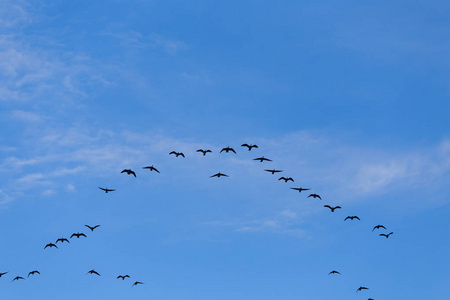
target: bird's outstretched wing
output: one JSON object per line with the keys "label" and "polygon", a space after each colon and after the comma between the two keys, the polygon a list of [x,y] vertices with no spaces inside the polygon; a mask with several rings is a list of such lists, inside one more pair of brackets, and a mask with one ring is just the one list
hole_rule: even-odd
{"label": "bird's outstretched wing", "polygon": [[173,154],[177,155],[177,152],[173,151],[169,153],[169,155]]}
{"label": "bird's outstretched wing", "polygon": [[324,207],[326,207],[330,209],[334,209],[329,205],[324,205]]}

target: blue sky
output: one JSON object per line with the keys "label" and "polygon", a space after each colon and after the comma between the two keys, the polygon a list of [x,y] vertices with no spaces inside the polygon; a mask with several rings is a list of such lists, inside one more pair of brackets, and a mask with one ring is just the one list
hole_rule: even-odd
{"label": "blue sky", "polygon": [[[0,192],[0,225],[2,236],[0,272],[10,272],[0,278],[0,295],[6,299],[61,297],[65,299],[331,299],[441,299],[447,294],[450,244],[445,238],[448,229],[450,152],[449,121],[449,5],[442,1],[365,1],[301,1],[239,1],[98,1],[3,1],[0,5]],[[51,250],[43,246],[75,232],[84,232],[89,236]],[[262,171],[277,168],[295,179],[295,184],[278,181],[278,176]],[[303,186],[322,196],[323,200],[311,199],[288,188]],[[387,240],[371,230],[377,223],[395,233]],[[11,284],[14,276],[25,276],[35,268],[42,273]],[[136,171],[136,178],[119,173],[127,167]],[[194,151],[207,147],[214,152],[204,157]],[[322,205],[342,205],[342,209],[332,213]],[[173,150],[185,152],[185,159],[167,155]],[[262,155],[274,160],[263,164],[252,160]],[[235,147],[237,154],[218,152],[225,146]],[[152,164],[162,173],[158,174],[141,169]],[[230,178],[208,178],[219,171],[228,174]],[[257,144],[260,148],[247,151],[241,143]],[[344,221],[345,216],[358,215],[362,221]],[[106,195],[97,186],[117,189]],[[120,273],[132,276],[124,281],[115,280]],[[93,268],[103,276],[99,277],[85,274]],[[93,233],[83,226],[101,224]],[[370,290],[354,293],[359,286],[368,286]],[[130,288],[136,279],[146,284]],[[343,275],[326,275],[335,268]]]}

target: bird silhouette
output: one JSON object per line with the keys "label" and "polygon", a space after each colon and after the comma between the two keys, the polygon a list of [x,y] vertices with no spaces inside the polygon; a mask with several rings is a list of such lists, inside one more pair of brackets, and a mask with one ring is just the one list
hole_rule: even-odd
{"label": "bird silhouette", "polygon": [[264,169],[264,171],[270,172],[272,175],[279,172],[284,172],[281,170],[277,170],[273,169],[273,170]]}
{"label": "bird silhouette", "polygon": [[369,298],[368,300],[375,300],[373,298]]}
{"label": "bird silhouette", "polygon": [[98,272],[93,269],[89,271],[85,274],[95,274],[99,276],[101,276]]}
{"label": "bird silhouette", "polygon": [[382,234],[384,233],[380,234],[379,235],[379,236],[383,236],[387,238],[389,238],[390,235],[394,233],[392,232],[388,233],[390,234]]}
{"label": "bird silhouette", "polygon": [[332,207],[329,205],[324,205],[324,207],[326,207],[332,210],[330,211],[333,212],[334,212],[335,209],[341,209],[341,207],[339,206]]}
{"label": "bird silhouette", "polygon": [[346,221],[347,219],[351,219],[351,220],[355,219],[360,220],[360,218],[356,216],[348,216],[343,220]]}
{"label": "bird silhouette", "polygon": [[97,225],[92,227],[88,225],[84,225],[87,227],[92,231],[95,231],[93,230],[100,226],[101,225]]}
{"label": "bird silhouette", "polygon": [[149,169],[151,171],[157,171],[155,172],[160,173],[159,170],[158,170],[152,165],[153,166],[147,166],[142,168],[145,169]]}
{"label": "bird silhouette", "polygon": [[256,145],[249,145],[245,143],[246,144],[242,144],[241,146],[246,147],[248,147],[248,150],[251,151],[253,147],[254,148],[258,148],[258,146]]}
{"label": "bird silhouette", "polygon": [[16,280],[23,279],[21,280],[26,280],[24,278],[20,276],[16,276],[12,281],[12,282]]}
{"label": "bird silhouette", "polygon": [[318,199],[322,200],[321,197],[317,194],[310,194],[307,198],[311,197],[316,198],[320,198]]}
{"label": "bird silhouette", "polygon": [[199,149],[195,152],[199,152],[203,153],[203,157],[204,156],[209,152],[210,154],[212,151],[208,149],[207,150]]}
{"label": "bird silhouette", "polygon": [[135,172],[130,169],[123,169],[125,170],[121,171],[121,173],[127,173],[129,176],[130,174],[134,175],[135,178],[136,176]]}
{"label": "bird silhouette", "polygon": [[28,276],[33,275],[37,273],[38,274],[40,274],[40,272],[36,270],[29,272],[27,277],[30,277]]}
{"label": "bird silhouette", "polygon": [[232,148],[228,146],[227,147],[222,149],[220,152],[221,153],[224,151],[227,153],[230,151],[236,154],[236,151]]}
{"label": "bird silhouette", "polygon": [[290,181],[294,182],[294,179],[291,177],[285,178],[287,177],[281,177],[277,180],[284,180],[286,182]]}
{"label": "bird silhouette", "polygon": [[119,275],[118,277],[117,275],[117,279],[121,278],[123,280],[126,278],[130,278],[130,276],[128,275]]}
{"label": "bird silhouette", "polygon": [[210,178],[215,177],[216,177],[220,178],[221,176],[230,177],[228,175],[224,174],[223,174],[219,172],[220,173],[213,174],[215,175],[210,176]]}
{"label": "bird silhouette", "polygon": [[334,274],[341,274],[341,273],[335,270],[334,270],[328,273],[330,274],[327,275]]}
{"label": "bird silhouette", "polygon": [[360,286],[357,290],[356,292],[364,290],[368,290],[369,288],[362,286]]}
{"label": "bird silhouette", "polygon": [[299,193],[303,191],[310,190],[309,188],[305,188],[299,187],[301,188],[291,188],[291,189],[299,191]]}
{"label": "bird silhouette", "polygon": [[184,159],[185,157],[185,155],[181,152],[179,152],[173,151],[169,153],[169,155],[173,154],[177,157],[181,155]]}
{"label": "bird silhouette", "polygon": [[80,238],[80,236],[87,237],[84,233],[74,233],[69,237],[71,238],[75,236],[75,237]]}
{"label": "bird silhouette", "polygon": [[138,285],[139,284],[143,284],[143,282],[135,281],[132,285],[132,287]]}
{"label": "bird silhouette", "polygon": [[386,227],[382,225],[377,225],[373,228],[372,232],[373,231],[376,229],[377,229],[381,228],[386,229]]}
{"label": "bird silhouette", "polygon": [[49,248],[53,247],[57,248],[58,250],[58,248],[55,244],[51,243],[47,243],[49,244],[45,245],[44,249],[48,248],[46,247],[51,247]]}
{"label": "bird silhouette", "polygon": [[63,243],[64,242],[70,243],[68,239],[64,238],[60,238],[56,240],[55,244],[59,242]]}
{"label": "bird silhouette", "polygon": [[104,193],[112,192],[110,191],[115,191],[115,189],[111,189],[99,187],[99,189],[103,190],[104,191],[106,192]]}
{"label": "bird silhouette", "polygon": [[254,160],[262,162],[265,161],[273,161],[270,159],[266,158],[263,156],[258,158],[252,159]]}
{"label": "bird silhouette", "polygon": [[0,272],[0,277],[1,277],[9,272]]}

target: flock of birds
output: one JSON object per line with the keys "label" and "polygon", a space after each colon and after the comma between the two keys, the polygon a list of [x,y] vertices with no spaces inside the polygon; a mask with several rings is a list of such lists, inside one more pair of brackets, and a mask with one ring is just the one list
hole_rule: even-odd
{"label": "flock of birds", "polygon": [[[73,234],[68,238],[59,238],[53,243],[47,243],[44,247],[44,249],[50,248],[54,248],[58,249],[58,241],[62,244],[66,243],[70,243],[69,239],[78,238],[82,237],[87,238],[86,234],[78,232]],[[235,149],[228,146],[221,149],[220,153],[224,152],[227,153],[231,152],[236,154]],[[322,205],[333,213],[336,209],[342,209],[341,206]],[[186,158],[183,152],[172,151],[168,154],[177,157],[181,157]],[[229,175],[219,172],[208,177],[212,178],[229,177]],[[263,156],[252,159],[261,162],[272,162],[272,160]],[[241,146],[247,148],[249,152],[254,148],[258,148],[258,145],[248,144],[242,144]],[[129,169],[125,169],[120,172],[137,177],[135,171]],[[286,183],[289,181],[295,182],[293,178],[281,176],[277,179]],[[303,191],[309,191],[311,188],[295,187],[291,187],[290,189],[298,191],[300,193]],[[265,169],[263,170],[270,173],[273,175],[277,173],[283,172],[283,170],[271,169]],[[202,153],[203,156],[213,152],[208,149],[198,149],[196,152]],[[161,173],[157,168],[152,165],[143,168],[157,173]],[[311,193],[306,197],[323,200],[320,195],[315,193]],[[347,216],[343,221],[352,220],[360,220],[359,216]],[[95,269],[91,269],[85,274],[101,276]],[[116,190],[114,189],[99,187],[98,188],[106,193],[113,192]],[[377,225],[373,227],[372,232],[379,229],[387,230],[385,226],[381,225]],[[99,225],[91,226],[89,225],[84,225],[93,232],[97,228],[101,226]],[[127,274],[125,275],[119,275],[115,278],[123,280],[131,277]],[[389,239],[393,232],[387,233],[389,234],[381,233],[378,235]],[[327,274],[330,275],[341,275],[340,271],[333,270]],[[27,278],[31,275],[40,274],[38,270],[29,271]],[[369,290],[369,288],[364,286],[360,286],[355,293],[365,290]],[[21,280],[25,280],[25,278],[21,276],[15,276],[12,282]],[[143,284],[141,281],[135,281],[131,287]],[[5,275],[10,272],[0,272],[0,278]],[[368,300],[375,300],[372,298],[368,298]]]}

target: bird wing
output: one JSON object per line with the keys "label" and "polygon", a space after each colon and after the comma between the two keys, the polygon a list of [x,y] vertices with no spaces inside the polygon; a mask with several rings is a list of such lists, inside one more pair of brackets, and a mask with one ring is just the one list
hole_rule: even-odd
{"label": "bird wing", "polygon": [[344,221],[348,219],[353,219],[349,216],[345,218]]}
{"label": "bird wing", "polygon": [[252,145],[253,148],[258,148],[258,146],[256,145]]}
{"label": "bird wing", "polygon": [[127,168],[126,170],[125,168],[122,172],[121,170],[121,173],[128,172]]}
{"label": "bird wing", "polygon": [[217,174],[215,174],[211,176],[210,177],[210,178],[214,177],[218,177],[219,176],[218,172]]}
{"label": "bird wing", "polygon": [[236,154],[236,151],[232,148],[228,149]]}
{"label": "bird wing", "polygon": [[353,217],[357,219],[360,220],[360,218],[356,216]]}
{"label": "bird wing", "polygon": [[175,154],[176,156],[177,152],[173,151],[169,153],[169,155],[174,154]]}
{"label": "bird wing", "polygon": [[335,209],[341,209],[341,207],[340,206],[336,206],[336,207],[333,208]]}
{"label": "bird wing", "polygon": [[104,188],[99,187],[99,189],[104,190],[102,191],[106,191],[106,189]]}
{"label": "bird wing", "polygon": [[250,147],[249,145],[245,143],[245,144],[240,145],[242,146],[251,148]]}
{"label": "bird wing", "polygon": [[87,237],[84,233],[80,233],[77,235]]}
{"label": "bird wing", "polygon": [[288,180],[284,177],[281,177],[277,180]]}
{"label": "bird wing", "polygon": [[329,205],[325,205],[323,206],[331,209],[334,209]]}
{"label": "bird wing", "polygon": [[136,177],[136,173],[133,171],[129,172],[135,176],[133,177]]}
{"label": "bird wing", "polygon": [[204,150],[200,149],[199,149],[195,151],[198,152],[202,152],[203,154]]}
{"label": "bird wing", "polygon": [[180,152],[180,154],[178,154],[185,158],[185,155],[184,154]]}

